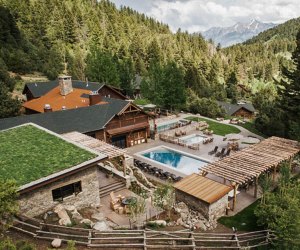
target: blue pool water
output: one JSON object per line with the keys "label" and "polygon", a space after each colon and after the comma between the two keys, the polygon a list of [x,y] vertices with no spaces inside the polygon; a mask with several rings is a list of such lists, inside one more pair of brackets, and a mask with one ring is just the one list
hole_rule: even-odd
{"label": "blue pool water", "polygon": [[176,151],[171,150],[167,148],[161,147],[162,148],[157,148],[152,150],[152,151],[144,153],[142,155],[152,160],[166,165],[170,167],[175,168],[181,172],[186,173],[184,174],[198,173],[200,168],[208,163],[208,162],[195,158],[192,157]]}
{"label": "blue pool water", "polygon": [[180,138],[180,140],[187,144],[189,144],[202,143],[205,138],[206,138],[208,137],[196,134],[194,134]]}

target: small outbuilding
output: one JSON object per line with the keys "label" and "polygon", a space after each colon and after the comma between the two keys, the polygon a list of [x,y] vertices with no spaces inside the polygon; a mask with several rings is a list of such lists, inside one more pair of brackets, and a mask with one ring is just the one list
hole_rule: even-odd
{"label": "small outbuilding", "polygon": [[184,178],[180,181],[174,184],[176,195],[176,200],[181,201],[185,203],[190,207],[195,210],[199,211],[204,217],[210,221],[215,220],[221,216],[225,215],[228,204],[228,194],[233,188],[202,176],[194,173]]}
{"label": "small outbuilding", "polygon": [[32,123],[19,126],[6,130],[0,131],[0,179],[13,179],[18,185],[20,212],[23,215],[31,217],[39,215],[52,209],[57,205],[61,203],[65,205],[73,205],[80,208],[100,205],[98,168],[98,163],[108,159],[106,155],[74,142],[35,124]]}

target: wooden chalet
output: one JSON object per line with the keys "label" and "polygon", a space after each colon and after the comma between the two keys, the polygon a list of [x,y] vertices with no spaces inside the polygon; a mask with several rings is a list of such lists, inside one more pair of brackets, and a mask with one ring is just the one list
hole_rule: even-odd
{"label": "wooden chalet", "polygon": [[241,117],[250,119],[254,117],[255,115],[255,109],[251,103],[242,102],[236,103],[238,104],[233,104],[225,102],[222,102],[218,101],[218,105],[223,109],[228,116]]}
{"label": "wooden chalet", "polygon": [[27,114],[47,112],[44,109],[46,105],[52,109],[52,111],[57,111],[63,109],[69,109],[88,106],[90,105],[89,97],[90,93],[97,94],[102,97],[114,98],[115,99],[126,100],[127,98],[117,89],[108,85],[95,82],[91,82],[75,81],[69,76],[60,76],[57,81],[43,82],[39,82],[27,83],[24,88],[23,93],[26,97],[27,101],[23,105]]}
{"label": "wooden chalet", "polygon": [[0,130],[6,129],[15,126],[30,122],[35,123],[57,133],[61,134],[75,131],[86,134],[93,137],[116,146],[123,148],[129,147],[138,144],[145,143],[150,134],[149,131],[149,115],[143,111],[138,107],[128,100],[124,100],[105,97],[101,97],[100,95],[96,95],[96,104],[87,106],[53,112],[48,112],[3,119],[0,120]]}

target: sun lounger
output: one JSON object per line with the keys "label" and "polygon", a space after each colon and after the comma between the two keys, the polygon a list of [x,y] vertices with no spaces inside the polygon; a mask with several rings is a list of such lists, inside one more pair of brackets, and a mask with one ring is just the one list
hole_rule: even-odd
{"label": "sun lounger", "polygon": [[215,156],[218,157],[222,156],[224,154],[225,150],[225,148],[221,148],[223,149],[221,151],[216,153]]}
{"label": "sun lounger", "polygon": [[207,153],[210,155],[212,155],[216,153],[218,149],[218,146],[215,146],[214,150],[213,150]]}

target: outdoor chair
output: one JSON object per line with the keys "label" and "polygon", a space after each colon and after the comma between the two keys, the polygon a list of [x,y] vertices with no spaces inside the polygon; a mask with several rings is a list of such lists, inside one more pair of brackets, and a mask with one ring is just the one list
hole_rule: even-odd
{"label": "outdoor chair", "polygon": [[184,177],[178,176],[173,180],[176,182],[177,182],[183,179],[183,178]]}
{"label": "outdoor chair", "polygon": [[216,153],[218,149],[218,146],[215,146],[214,150],[213,150],[207,153],[210,155],[212,155]]}
{"label": "outdoor chair", "polygon": [[216,153],[215,156],[218,157],[222,156],[224,154],[225,150],[225,148],[221,148],[223,149],[221,151]]}

